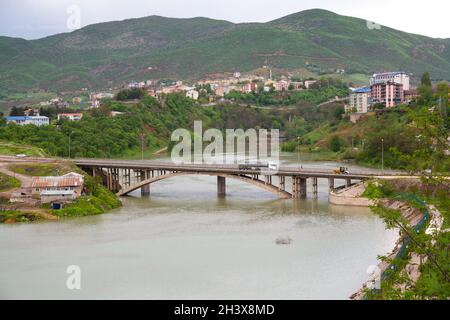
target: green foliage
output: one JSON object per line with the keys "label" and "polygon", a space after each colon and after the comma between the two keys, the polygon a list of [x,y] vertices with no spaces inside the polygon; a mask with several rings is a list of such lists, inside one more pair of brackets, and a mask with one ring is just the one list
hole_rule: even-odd
{"label": "green foliage", "polygon": [[131,89],[123,90],[119,92],[116,96],[116,100],[120,101],[135,100],[139,100],[144,98],[147,94],[145,90],[143,89],[137,88],[133,88]]}
{"label": "green foliage", "polygon": [[387,198],[389,198],[393,196],[394,192],[393,188],[387,183],[383,181],[369,181],[367,185],[366,189],[362,195],[364,197],[373,200]]}
{"label": "green foliage", "polygon": [[22,185],[21,184],[19,180],[15,178],[4,174],[0,172],[0,192],[3,192],[18,188]]}
{"label": "green foliage", "polygon": [[[265,63],[265,58],[261,53],[284,52],[273,60],[274,67],[293,70],[305,67],[315,73],[332,72],[344,65],[347,73],[369,74],[373,70],[403,68],[418,75],[428,69],[439,79],[450,79],[448,51],[439,49],[448,47],[448,39],[433,39],[385,28],[375,31],[368,29],[365,20],[341,16],[322,10],[309,10],[264,24],[238,24],[202,18],[186,19],[172,19],[153,16],[144,18],[93,25],[78,30],[76,34],[68,33],[31,41],[5,37],[0,37],[0,92],[10,95],[14,91],[38,87],[58,90],[79,89],[85,87],[103,87],[110,81],[119,84],[130,79],[145,80],[148,68],[152,67],[151,78],[199,78],[206,75],[236,70],[249,71],[258,68]],[[411,54],[411,48],[426,48],[416,55]]]}
{"label": "green foliage", "polygon": [[89,176],[85,176],[85,187],[88,192],[88,196],[83,196],[76,200],[76,202],[65,207],[61,210],[53,211],[54,214],[60,217],[74,217],[96,215],[102,214],[113,209],[120,207],[121,203],[117,196],[101,185],[100,182]]}
{"label": "green foliage", "polygon": [[330,141],[329,143],[329,147],[331,151],[335,152],[339,152],[345,145],[345,141],[341,138],[338,136],[333,136]]}
{"label": "green foliage", "polygon": [[58,164],[36,163],[32,164],[18,164],[10,165],[9,168],[12,171],[19,174],[30,176],[58,176],[66,174],[70,172],[70,170]]}
{"label": "green foliage", "polygon": [[33,222],[39,219],[39,215],[38,215],[34,213],[28,213],[15,210],[7,210],[5,211],[0,211],[0,223],[24,223]]}

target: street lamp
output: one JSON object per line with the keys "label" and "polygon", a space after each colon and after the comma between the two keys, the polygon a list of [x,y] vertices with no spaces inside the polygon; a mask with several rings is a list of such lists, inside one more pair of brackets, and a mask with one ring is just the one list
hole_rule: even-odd
{"label": "street lamp", "polygon": [[382,171],[384,171],[384,137],[382,140]]}
{"label": "street lamp", "polygon": [[300,161],[300,140],[301,138],[299,137],[297,138],[298,142],[298,163],[299,169],[301,168]]}

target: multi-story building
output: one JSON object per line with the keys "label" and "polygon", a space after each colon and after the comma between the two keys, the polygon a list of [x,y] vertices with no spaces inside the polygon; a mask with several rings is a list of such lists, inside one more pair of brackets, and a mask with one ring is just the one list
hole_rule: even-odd
{"label": "multi-story building", "polygon": [[383,104],[387,108],[391,108],[397,105],[405,102],[404,90],[402,84],[391,82],[384,83],[377,83],[372,85],[371,88],[372,92],[371,93],[372,104]]}
{"label": "multi-story building", "polygon": [[403,85],[403,90],[407,91],[410,90],[410,79],[409,75],[403,72],[386,72],[388,73],[384,73],[374,74],[371,79],[370,84],[371,86],[375,84],[386,83],[394,83]]}
{"label": "multi-story building", "polygon": [[9,116],[11,117],[6,117],[6,121],[9,123],[14,123],[18,125],[27,125],[44,126],[49,125],[50,121],[48,117],[42,116]]}
{"label": "multi-story building", "polygon": [[368,112],[370,108],[372,100],[371,93],[371,88],[369,87],[364,87],[360,88],[354,89],[350,95],[349,101],[349,105],[346,108],[346,112],[349,113],[359,113],[363,114]]}
{"label": "multi-story building", "polygon": [[252,82],[253,83],[248,83],[243,85],[242,88],[242,92],[245,93],[249,93],[256,92],[258,88],[258,85],[256,83]]}

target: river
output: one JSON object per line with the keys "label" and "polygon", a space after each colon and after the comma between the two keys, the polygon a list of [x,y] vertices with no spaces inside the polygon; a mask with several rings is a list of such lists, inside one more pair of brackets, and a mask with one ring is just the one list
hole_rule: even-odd
{"label": "river", "polygon": [[[368,267],[377,264],[377,256],[385,254],[393,248],[398,232],[385,230],[383,222],[366,208],[332,206],[328,204],[327,181],[319,181],[319,199],[297,200],[279,200],[270,193],[238,181],[227,181],[227,196],[224,200],[216,197],[216,178],[197,176],[169,179],[151,186],[151,198],[141,198],[139,191],[123,200],[124,207],[105,215],[31,224],[0,225],[0,299],[346,299],[366,281]],[[81,267],[81,290],[67,290],[67,268],[70,264]],[[305,163],[305,167],[338,167],[336,163]],[[296,165],[294,156],[283,155],[283,165]],[[276,239],[280,237],[293,239],[291,245],[276,245]]]}

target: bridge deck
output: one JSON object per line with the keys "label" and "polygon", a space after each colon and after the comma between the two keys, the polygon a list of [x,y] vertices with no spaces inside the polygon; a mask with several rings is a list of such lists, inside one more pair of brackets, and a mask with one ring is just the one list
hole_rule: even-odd
{"label": "bridge deck", "polygon": [[288,176],[296,176],[308,178],[326,178],[362,180],[377,177],[390,177],[398,176],[403,177],[410,176],[408,173],[396,171],[364,170],[352,170],[349,175],[335,174],[332,169],[328,168],[307,169],[303,169],[292,167],[281,167],[276,171],[271,171],[263,169],[262,171],[255,171],[239,169],[239,165],[219,165],[197,164],[176,164],[169,162],[145,161],[104,160],[90,159],[79,159],[75,161],[77,165],[82,167],[103,168],[114,168],[140,170],[162,170],[178,172],[207,173],[219,173],[235,175],[250,175],[248,174],[261,175]]}

